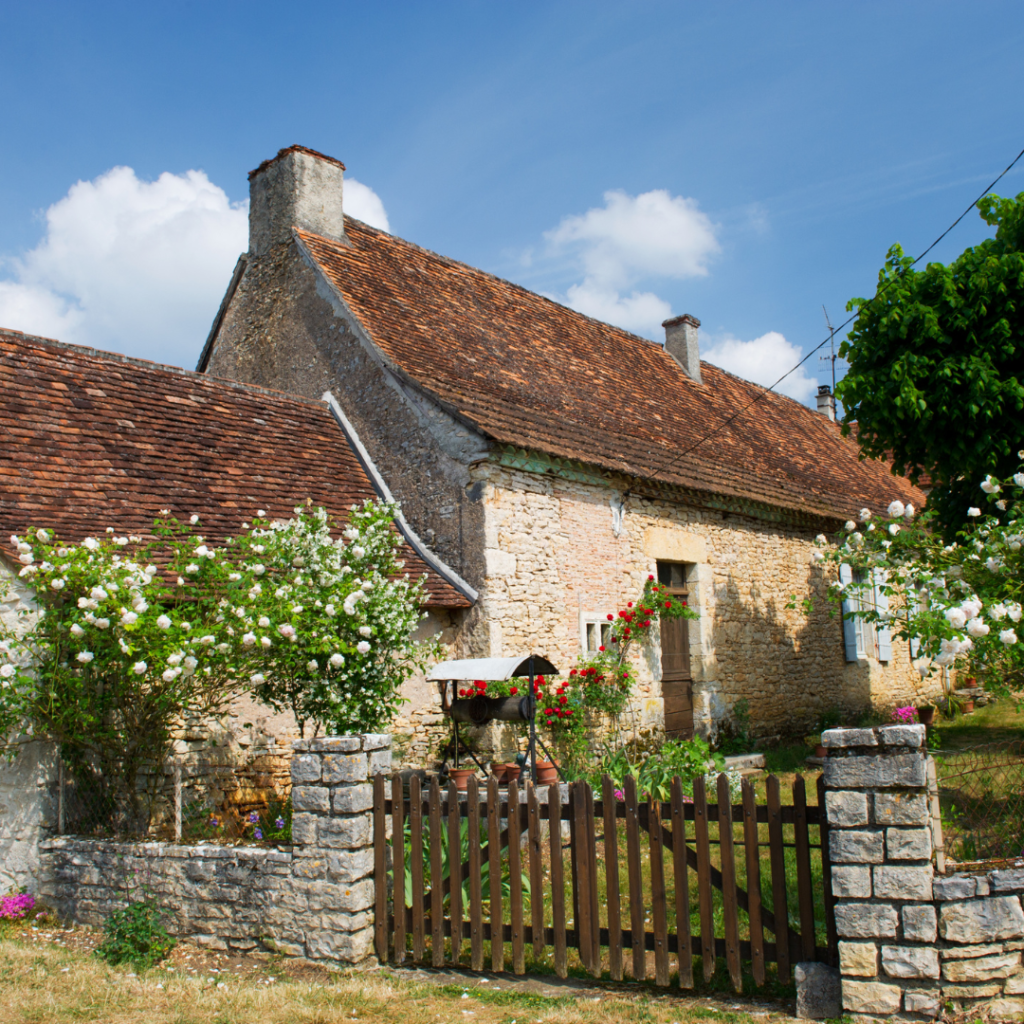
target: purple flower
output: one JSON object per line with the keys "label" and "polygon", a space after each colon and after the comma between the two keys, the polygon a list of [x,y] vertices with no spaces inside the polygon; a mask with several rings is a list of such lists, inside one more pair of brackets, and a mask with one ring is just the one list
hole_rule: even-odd
{"label": "purple flower", "polygon": [[34,897],[30,894],[19,894],[4,897],[0,897],[0,920],[5,919],[13,920],[22,918],[35,907]]}
{"label": "purple flower", "polygon": [[285,825],[285,821],[282,817],[278,817],[275,822],[275,828],[280,831],[284,829]]}
{"label": "purple flower", "polygon": [[219,822],[216,817],[211,815],[210,822],[211,826],[215,828],[219,827]]}
{"label": "purple flower", "polygon": [[250,823],[255,824],[259,823],[259,816],[256,811],[249,813],[248,819]]}
{"label": "purple flower", "polygon": [[259,840],[263,840],[263,833],[261,829],[257,828],[254,831],[254,835],[255,839]]}
{"label": "purple flower", "polygon": [[614,796],[617,801],[624,801],[624,792],[620,789],[616,789],[614,792]]}

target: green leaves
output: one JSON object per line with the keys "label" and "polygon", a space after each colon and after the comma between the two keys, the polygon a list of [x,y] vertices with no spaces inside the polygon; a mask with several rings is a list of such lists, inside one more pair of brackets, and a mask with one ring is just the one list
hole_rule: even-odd
{"label": "green leaves", "polygon": [[1024,249],[1024,192],[1014,200],[990,196],[978,203],[983,220],[997,227],[996,236],[969,249],[948,266],[932,262],[923,270],[914,270],[898,245],[889,250],[875,297],[852,299],[847,308],[858,310],[857,321],[839,350],[851,368],[835,390],[845,409],[844,432],[856,421],[858,439],[865,456],[891,460],[894,470],[916,481],[926,473],[936,485],[928,501],[949,537],[963,522],[968,495],[961,479],[989,472],[1005,476],[1015,465],[1014,453],[1024,438]]}

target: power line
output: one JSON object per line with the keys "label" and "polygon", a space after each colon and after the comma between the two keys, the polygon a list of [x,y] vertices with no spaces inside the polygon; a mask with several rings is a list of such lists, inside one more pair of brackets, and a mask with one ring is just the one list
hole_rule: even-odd
{"label": "power line", "polygon": [[[830,342],[834,335],[852,322],[859,315],[859,311],[852,314],[841,324],[830,330],[830,335],[808,353],[794,366],[769,387],[763,387],[761,392],[746,405],[702,437],[688,448],[678,454],[656,472],[665,472],[675,464],[722,430],[768,394],[773,392],[778,385],[803,365],[816,352]],[[956,219],[948,228],[944,231],[916,258],[910,263],[907,269],[915,265],[934,249],[1024,156],[1023,148],[1000,174],[987,187]],[[891,280],[876,292],[875,298],[880,297],[896,280]]]}

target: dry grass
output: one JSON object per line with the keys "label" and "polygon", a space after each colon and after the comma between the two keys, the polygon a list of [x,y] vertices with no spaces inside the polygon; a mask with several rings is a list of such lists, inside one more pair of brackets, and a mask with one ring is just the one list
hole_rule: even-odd
{"label": "dry grass", "polygon": [[64,1024],[69,1021],[135,1024],[338,1024],[354,1022],[365,1024],[538,1024],[662,1024],[719,1021],[734,1024],[789,1020],[779,1005],[724,1002],[662,994],[640,989],[580,988],[553,995],[511,988],[505,976],[469,977],[442,985],[384,970],[332,974],[280,960],[268,960],[263,971],[242,976],[226,973],[189,976],[159,968],[137,975],[131,968],[112,968],[80,948],[43,941],[27,927],[7,930],[0,938],[0,1019],[7,1024]]}

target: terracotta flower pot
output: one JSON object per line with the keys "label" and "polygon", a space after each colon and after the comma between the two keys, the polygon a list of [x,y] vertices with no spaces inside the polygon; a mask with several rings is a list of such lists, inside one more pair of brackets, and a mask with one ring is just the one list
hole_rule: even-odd
{"label": "terracotta flower pot", "polygon": [[538,761],[536,767],[537,772],[536,785],[549,785],[553,783],[557,783],[559,780],[556,764],[551,761]]}
{"label": "terracotta flower pot", "polygon": [[821,744],[817,744],[815,750],[815,757],[820,758],[824,758],[828,756],[828,751],[826,747]]}
{"label": "terracotta flower pot", "polygon": [[975,701],[972,699],[968,699],[963,701],[962,706],[962,713],[967,714],[972,713],[975,708]]}
{"label": "terracotta flower pot", "polygon": [[916,708],[920,723],[929,726],[934,725],[935,707],[927,705]]}
{"label": "terracotta flower pot", "polygon": [[491,768],[492,774],[500,785],[503,785],[507,783],[507,773],[508,765],[503,763],[499,764],[492,763]]}
{"label": "terracotta flower pot", "polygon": [[502,766],[505,770],[505,783],[507,784],[513,781],[518,781],[521,773],[521,767],[516,763],[509,763]]}
{"label": "terracotta flower pot", "polygon": [[451,768],[449,771],[449,779],[454,782],[457,790],[463,792],[468,789],[468,781],[475,773],[475,769],[469,768]]}

